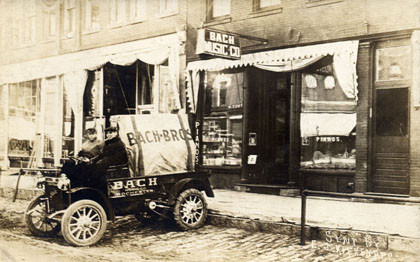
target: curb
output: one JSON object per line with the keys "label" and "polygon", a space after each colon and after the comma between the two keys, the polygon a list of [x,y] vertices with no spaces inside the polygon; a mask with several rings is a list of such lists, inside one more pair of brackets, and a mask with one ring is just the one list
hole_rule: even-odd
{"label": "curb", "polygon": [[[354,247],[372,251],[379,250],[387,251],[406,252],[418,255],[420,252],[420,238],[412,238],[376,232],[354,230],[350,229],[342,229],[321,227],[305,225],[305,231],[306,245],[308,245],[313,241],[323,241],[341,248],[350,248]],[[219,214],[214,210],[209,210],[207,221],[208,224],[223,227],[232,227],[254,232],[264,232],[278,234],[282,234],[294,237],[300,238],[301,228],[299,224],[288,222],[274,222],[248,218],[234,217],[227,215]]]}

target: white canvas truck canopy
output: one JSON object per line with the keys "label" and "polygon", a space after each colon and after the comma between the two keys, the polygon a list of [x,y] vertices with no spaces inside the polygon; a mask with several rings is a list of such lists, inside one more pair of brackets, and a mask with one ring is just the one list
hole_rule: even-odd
{"label": "white canvas truck canopy", "polygon": [[181,173],[194,171],[195,144],[192,138],[187,115],[185,114],[154,114],[152,115],[117,115],[111,117],[111,122],[118,123],[120,137],[126,146],[129,156],[129,164],[130,174],[132,177],[143,176],[152,176]]}

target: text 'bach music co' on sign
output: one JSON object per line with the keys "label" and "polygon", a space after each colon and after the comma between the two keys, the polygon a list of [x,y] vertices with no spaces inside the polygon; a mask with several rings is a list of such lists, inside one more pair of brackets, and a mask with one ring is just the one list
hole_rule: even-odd
{"label": "text 'bach music co' on sign", "polygon": [[197,54],[207,54],[226,58],[235,59],[240,59],[241,55],[241,51],[240,46],[239,37],[233,34],[222,32],[215,31],[208,29],[200,29],[198,33],[197,44]]}

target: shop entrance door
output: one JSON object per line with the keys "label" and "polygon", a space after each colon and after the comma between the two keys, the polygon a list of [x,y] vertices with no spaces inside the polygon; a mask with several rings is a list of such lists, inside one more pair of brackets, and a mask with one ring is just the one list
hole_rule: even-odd
{"label": "shop entrance door", "polygon": [[376,88],[375,135],[374,172],[371,185],[374,192],[397,194],[409,194],[409,189],[408,163],[409,155],[409,134],[408,125],[409,121],[408,106],[408,88]]}
{"label": "shop entrance door", "polygon": [[265,98],[266,114],[261,118],[265,118],[265,144],[263,153],[265,160],[265,165],[263,168],[267,182],[271,184],[287,184],[288,180],[289,159],[290,123],[290,74],[284,73],[271,73],[267,73],[267,80],[265,82]]}

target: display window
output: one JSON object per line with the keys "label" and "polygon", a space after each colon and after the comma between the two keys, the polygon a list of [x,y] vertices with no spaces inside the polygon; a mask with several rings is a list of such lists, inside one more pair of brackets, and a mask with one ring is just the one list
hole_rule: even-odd
{"label": "display window", "polygon": [[203,122],[203,165],[208,166],[241,166],[242,152],[242,137],[243,81],[244,76],[242,72],[238,73],[233,73],[209,72],[207,74],[205,106]]}
{"label": "display window", "polygon": [[356,162],[355,159],[356,151],[355,147],[356,135],[356,102],[355,97],[351,95],[351,90],[347,89],[345,81],[338,79],[341,77],[336,73],[343,70],[343,68],[337,68],[332,57],[326,57],[308,68],[301,73],[302,81],[301,108],[300,122],[301,138],[301,156],[300,167],[306,169],[339,169],[354,170]]}
{"label": "display window", "polygon": [[70,101],[69,94],[64,93],[63,112],[63,133],[62,138],[63,142],[62,149],[62,157],[66,158],[71,155],[71,152],[75,153],[74,152],[74,144],[75,140],[74,136],[75,136],[74,132],[75,126],[75,114],[71,107],[71,103]]}
{"label": "display window", "polygon": [[40,90],[39,81],[33,80],[35,81],[31,81],[13,84],[9,84],[9,105],[8,128],[9,132],[8,137],[8,156],[30,156],[33,152],[36,130],[36,118],[40,110]]}
{"label": "display window", "polygon": [[[1,85],[0,88],[0,130],[8,130],[8,125],[7,121],[8,117],[8,86],[6,85]],[[8,136],[7,132],[1,132],[0,135],[0,168],[4,168],[2,167],[6,161],[5,157],[7,156],[7,142]]]}
{"label": "display window", "polygon": [[44,88],[45,95],[44,96],[45,110],[43,115],[44,119],[43,124],[44,122],[44,140],[43,138],[44,144],[43,157],[54,157],[54,155],[60,153],[57,150],[59,141],[62,135],[57,132],[60,130],[59,126],[61,123],[59,114],[58,116],[59,110],[56,109],[59,107],[59,95],[58,91],[59,85],[58,78],[54,77],[46,78],[43,82],[42,88]]}

